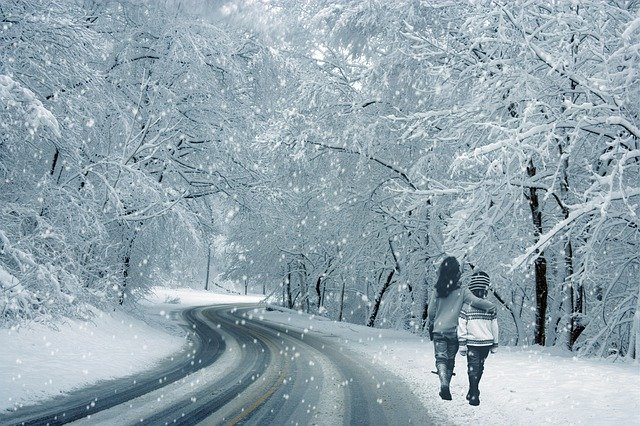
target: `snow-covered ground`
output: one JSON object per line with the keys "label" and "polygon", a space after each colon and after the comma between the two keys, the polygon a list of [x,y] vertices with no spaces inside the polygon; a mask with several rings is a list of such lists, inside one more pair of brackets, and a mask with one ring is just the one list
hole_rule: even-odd
{"label": "snow-covered ground", "polygon": [[[502,348],[487,360],[481,387],[481,406],[469,407],[464,398],[467,385],[465,358],[457,356],[457,375],[452,382],[453,401],[442,401],[438,396],[438,377],[430,372],[434,369],[433,348],[431,342],[406,332],[375,329],[330,320],[290,311],[270,311],[264,313],[265,320],[286,324],[293,331],[315,333],[340,342],[346,348],[363,355],[363,362],[372,362],[400,376],[437,418],[446,419],[455,424],[640,424],[640,365],[576,359],[569,354],[555,353],[543,348]],[[174,310],[188,306],[228,303],[257,303],[262,297],[222,295],[187,289],[158,289],[144,306],[144,321],[122,313],[98,313],[92,322],[68,321],[54,330],[40,326],[10,330],[0,330],[0,347],[9,348],[0,352],[0,409],[7,409],[19,404],[29,403],[107,378],[127,375],[151,367],[161,359],[184,350],[184,334],[170,314]]]}
{"label": "snow-covered ground", "polygon": [[340,323],[306,314],[278,309],[264,314],[266,320],[286,325],[293,331],[316,333],[339,341],[347,348],[362,354],[364,359],[379,365],[401,377],[437,419],[446,419],[453,424],[466,425],[480,424],[521,425],[554,424],[621,425],[640,424],[640,365],[573,358],[570,353],[553,353],[549,349],[537,347],[523,348],[501,347],[496,355],[490,355],[485,364],[485,372],[481,382],[481,406],[471,407],[465,398],[468,387],[465,358],[458,355],[456,361],[456,375],[451,381],[453,401],[442,401],[438,395],[439,381],[437,375],[430,373],[435,370],[433,346],[430,341],[407,332],[376,329],[345,323]]}
{"label": "snow-covered ground", "polygon": [[107,379],[126,376],[154,367],[160,360],[186,350],[186,333],[179,326],[171,312],[184,307],[224,303],[258,302],[261,298],[218,295],[183,288],[178,292],[160,288],[143,303],[141,313],[136,318],[121,311],[108,313],[97,311],[91,321],[68,320],[56,325],[56,330],[40,324],[32,324],[16,329],[0,329],[0,378],[0,411],[22,405],[30,405],[40,400]]}

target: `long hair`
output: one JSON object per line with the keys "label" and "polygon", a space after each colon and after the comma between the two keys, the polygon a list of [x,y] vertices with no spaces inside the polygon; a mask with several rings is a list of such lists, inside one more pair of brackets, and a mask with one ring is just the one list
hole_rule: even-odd
{"label": "long hair", "polygon": [[444,259],[440,266],[438,278],[435,287],[437,297],[442,298],[446,297],[453,291],[460,288],[459,280],[460,276],[460,267],[459,263],[455,257],[451,256]]}

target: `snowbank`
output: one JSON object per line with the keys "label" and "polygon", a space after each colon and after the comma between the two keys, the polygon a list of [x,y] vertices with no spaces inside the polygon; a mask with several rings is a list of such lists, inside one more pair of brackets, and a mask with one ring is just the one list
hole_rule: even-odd
{"label": "snowbank", "polygon": [[125,376],[148,368],[161,359],[181,350],[185,339],[175,334],[169,334],[121,312],[111,314],[97,312],[92,322],[69,320],[53,329],[40,324],[35,324],[17,329],[0,329],[0,347],[8,349],[0,352],[0,409],[4,410],[30,404],[55,395],[105,379]]}
{"label": "snowbank", "polygon": [[121,312],[110,313],[98,312],[91,322],[68,320],[53,329],[39,324],[34,324],[18,329],[3,329],[0,332],[0,371],[0,410],[10,409],[23,405],[30,405],[41,400],[106,379],[121,377],[152,368],[161,360],[182,350],[185,343],[184,334],[169,314],[173,310],[194,306],[231,303],[254,303],[261,300],[261,296],[249,296],[221,295],[189,289],[157,288],[143,304],[143,309],[138,319]]}
{"label": "snowbank", "polygon": [[151,305],[166,304],[175,304],[181,306],[204,306],[218,304],[233,304],[258,303],[263,300],[266,296],[253,294],[247,295],[225,294],[221,294],[187,288],[178,288],[156,287],[146,299],[146,303]]}

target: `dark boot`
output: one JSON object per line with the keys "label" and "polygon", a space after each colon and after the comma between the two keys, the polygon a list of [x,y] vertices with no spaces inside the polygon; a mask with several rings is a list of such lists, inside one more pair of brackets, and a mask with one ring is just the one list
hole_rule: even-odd
{"label": "dark boot", "polygon": [[474,393],[475,386],[474,385],[475,376],[470,372],[469,373],[469,389],[466,395],[466,400],[469,401],[470,401],[471,397]]}
{"label": "dark boot", "polygon": [[[466,395],[466,399],[468,402],[471,398],[471,394],[472,395],[471,389],[469,389],[468,393]],[[478,389],[475,394],[476,394],[478,398],[480,393],[479,390],[480,389]]]}
{"label": "dark boot", "polygon": [[439,394],[443,400],[450,400],[452,399],[449,387],[450,381],[451,375],[450,377],[449,371],[446,364],[439,364],[436,366],[441,386]]}
{"label": "dark boot", "polygon": [[473,406],[479,406],[480,404],[479,395],[475,394],[473,395],[471,395],[469,399],[469,404]]}
{"label": "dark boot", "polygon": [[452,398],[449,387],[441,387],[439,394],[440,398],[444,400],[452,400]]}
{"label": "dark boot", "polygon": [[480,404],[479,395],[479,391],[478,387],[479,383],[479,377],[476,375],[469,375],[469,383],[470,387],[467,395],[467,399],[470,405],[474,406],[478,406]]}

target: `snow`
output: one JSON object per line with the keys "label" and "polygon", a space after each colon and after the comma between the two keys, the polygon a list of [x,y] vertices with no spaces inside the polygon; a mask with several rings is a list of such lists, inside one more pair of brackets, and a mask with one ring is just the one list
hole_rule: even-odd
{"label": "snow", "polygon": [[0,347],[10,349],[0,352],[0,410],[10,409],[23,405],[29,405],[41,400],[106,379],[121,377],[152,368],[161,360],[185,349],[184,334],[176,324],[171,312],[192,306],[219,304],[258,303],[264,296],[246,296],[217,294],[189,289],[157,288],[142,305],[143,321],[121,311],[110,313],[95,311],[95,316],[91,321],[67,320],[53,328],[40,324],[34,324],[16,329],[0,329]]}
{"label": "snow", "polygon": [[18,290],[20,289],[19,284],[19,280],[8,272],[0,264],[0,287],[4,291],[8,291],[12,289]]}
{"label": "snow", "polygon": [[33,324],[17,329],[0,329],[0,347],[10,348],[0,353],[0,410],[9,409],[30,404],[55,395],[105,379],[123,376],[138,372],[172,353],[179,351],[184,343],[183,338],[152,327],[122,312],[107,313],[96,311],[96,315],[91,322],[76,320],[68,320],[53,329],[41,324]]}
{"label": "snow", "polygon": [[18,105],[25,105],[28,114],[31,120],[29,123],[35,131],[41,125],[47,126],[53,131],[56,136],[61,137],[60,127],[54,115],[47,109],[43,105],[41,101],[37,99],[35,94],[30,90],[24,87],[7,75],[0,75],[0,101],[9,107],[15,107]]}
{"label": "snow", "polygon": [[465,399],[468,386],[465,357],[458,355],[456,361],[455,376],[452,380],[453,401],[442,401],[438,395],[439,379],[431,371],[435,370],[433,344],[428,339],[403,331],[374,329],[358,325],[336,322],[323,318],[273,307],[284,312],[270,311],[263,313],[266,320],[286,325],[293,331],[312,333],[339,341],[346,348],[363,355],[363,360],[376,364],[402,378],[422,401],[430,415],[440,423],[467,425],[472,424],[640,424],[640,368],[639,364],[613,363],[604,360],[578,359],[568,353],[540,347],[519,348],[501,347],[497,354],[488,356],[481,384],[481,406],[471,407]]}
{"label": "snow", "polygon": [[266,296],[250,294],[249,295],[227,294],[221,294],[187,288],[179,288],[157,287],[147,299],[149,304],[160,304],[172,299],[177,299],[180,306],[204,306],[218,304],[228,304],[257,303],[261,302]]}
{"label": "snow", "polygon": [[[274,307],[275,311],[260,308],[260,317],[265,321],[286,325],[291,331],[312,334],[328,339],[361,356],[363,363],[372,363],[400,377],[421,400],[430,416],[441,424],[640,424],[640,368],[639,364],[575,358],[569,353],[540,347],[518,348],[502,347],[487,359],[481,386],[481,406],[470,407],[464,398],[467,388],[466,359],[458,355],[456,362],[456,375],[452,381],[453,401],[442,401],[437,394],[439,383],[434,371],[433,345],[426,339],[407,332],[370,328]],[[157,288],[142,307],[144,321],[122,312],[107,313],[97,312],[92,322],[69,320],[58,326],[56,331],[38,324],[16,330],[0,330],[0,345],[10,350],[0,352],[0,409],[12,408],[19,404],[29,404],[63,392],[101,380],[129,374],[151,367],[163,358],[183,350],[184,338],[170,313],[187,307],[215,304],[254,304],[263,300],[261,295],[224,295],[190,289]],[[216,378],[214,372],[203,372],[199,380],[203,386]],[[159,400],[154,394],[140,397],[151,402]],[[233,363],[233,358],[219,360],[229,368]],[[101,415],[112,420],[115,408]],[[166,388],[161,394],[169,396],[160,405],[172,398]]]}

